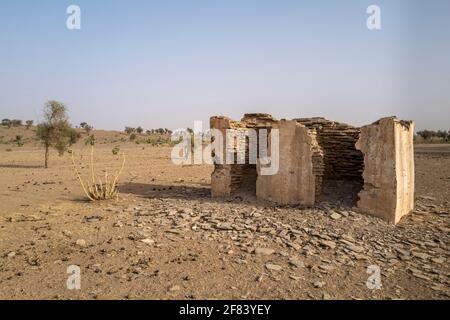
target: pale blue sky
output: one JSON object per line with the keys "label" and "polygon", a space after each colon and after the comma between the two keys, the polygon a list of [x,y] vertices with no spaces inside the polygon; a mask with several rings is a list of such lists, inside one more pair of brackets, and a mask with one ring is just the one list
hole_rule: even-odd
{"label": "pale blue sky", "polygon": [[[0,118],[38,119],[44,102],[50,99],[60,100],[69,106],[72,123],[86,121],[101,129],[121,129],[125,126],[162,127],[174,128],[192,126],[194,120],[208,120],[211,115],[225,115],[239,119],[244,112],[268,112],[279,118],[321,116],[358,125],[370,123],[383,116],[392,115],[415,120],[418,128],[450,129],[450,1],[392,0],[388,1],[344,0],[295,1],[283,0],[168,0],[164,1],[110,0],[43,0],[37,1],[15,0],[0,0]],[[371,4],[380,5],[382,12],[382,31],[369,31],[366,27],[366,8]],[[81,6],[82,31],[69,31],[66,27],[66,9],[71,3]]]}

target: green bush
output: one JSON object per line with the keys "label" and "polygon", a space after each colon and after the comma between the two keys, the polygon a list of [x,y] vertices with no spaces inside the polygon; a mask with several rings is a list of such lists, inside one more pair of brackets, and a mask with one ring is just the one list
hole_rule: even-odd
{"label": "green bush", "polygon": [[115,146],[112,150],[113,155],[117,155],[120,151],[120,148],[117,146]]}
{"label": "green bush", "polygon": [[68,128],[68,133],[71,145],[76,143],[81,137],[81,133],[77,132],[75,129],[71,128],[69,130]]}
{"label": "green bush", "polygon": [[14,142],[20,147],[21,147],[24,145],[23,138],[22,140],[23,136],[21,135],[16,135]]}
{"label": "green bush", "polygon": [[87,145],[94,146],[96,141],[95,136],[93,135],[89,135],[85,140],[85,145]]}

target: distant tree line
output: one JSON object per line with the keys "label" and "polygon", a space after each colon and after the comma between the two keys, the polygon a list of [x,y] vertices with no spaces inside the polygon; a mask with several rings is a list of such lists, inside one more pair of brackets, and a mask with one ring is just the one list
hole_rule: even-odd
{"label": "distant tree line", "polygon": [[[3,119],[1,123],[1,125],[9,128],[13,127],[17,127],[22,126],[22,120],[18,119]],[[31,121],[32,124],[33,122],[32,120],[27,120],[27,124],[28,126],[28,122]]]}
{"label": "distant tree line", "polygon": [[[133,141],[137,144],[143,143],[147,144],[156,145],[172,144],[171,139],[172,131],[166,128],[159,128],[146,130],[140,126],[136,128],[132,127],[125,127],[124,132],[129,135],[129,141]],[[145,135],[143,134],[145,130]]]}
{"label": "distant tree line", "polygon": [[[2,119],[1,124],[1,125],[9,128],[14,127],[18,127],[23,125],[22,120],[18,119],[9,119],[5,118],[7,119]],[[32,120],[26,120],[25,123],[26,129],[28,129],[33,125],[34,121]]]}
{"label": "distant tree line", "polygon": [[[172,131],[166,128],[157,128],[159,129],[155,129],[145,130],[145,133],[149,135],[152,134],[164,134],[171,135],[172,133]],[[142,134],[144,131],[144,129],[140,126],[136,128],[132,127],[125,127],[124,132],[128,134],[129,135],[136,133],[138,134]]]}
{"label": "distant tree line", "polygon": [[443,130],[436,130],[438,131],[430,130],[423,130],[417,132],[417,136],[421,137],[422,139],[426,141],[439,140],[445,142],[449,142],[450,140],[450,130],[447,131]]}

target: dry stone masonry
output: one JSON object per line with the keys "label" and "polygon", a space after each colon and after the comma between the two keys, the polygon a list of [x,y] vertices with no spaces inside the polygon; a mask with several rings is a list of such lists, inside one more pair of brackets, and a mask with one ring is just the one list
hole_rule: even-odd
{"label": "dry stone masonry", "polygon": [[[267,114],[246,114],[239,122],[226,117],[211,117],[210,127],[221,131],[224,138],[223,153],[231,149],[236,164],[216,163],[211,182],[212,197],[249,193],[255,194],[259,198],[281,204],[292,204],[312,205],[321,201],[333,201],[343,204],[355,206],[359,211],[376,216],[393,223],[399,222],[400,218],[414,209],[414,172],[413,139],[414,124],[410,121],[401,121],[394,117],[383,118],[371,124],[360,128],[322,118],[302,118],[290,120],[277,120]],[[253,129],[257,132],[262,129],[279,129],[279,171],[272,175],[259,175],[261,167],[259,159],[254,165],[249,160],[249,129]],[[237,129],[234,139],[226,139],[227,129]]]}

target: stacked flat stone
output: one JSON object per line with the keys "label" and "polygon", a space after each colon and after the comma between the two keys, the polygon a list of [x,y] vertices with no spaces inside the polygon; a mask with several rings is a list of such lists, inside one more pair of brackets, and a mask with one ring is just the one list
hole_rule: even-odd
{"label": "stacked flat stone", "polygon": [[[322,193],[324,180],[348,180],[362,182],[363,160],[363,154],[354,147],[360,135],[360,129],[346,124],[332,121],[317,117],[293,119],[308,128],[312,143],[311,148],[312,152],[313,172],[315,176],[315,190],[317,196]],[[258,135],[260,129],[267,129],[269,133],[273,123],[277,121],[271,115],[259,113],[257,114],[245,114],[241,121],[229,121],[227,128],[221,128],[226,139],[225,129],[236,129],[238,138],[234,140],[225,139],[228,150],[232,150],[235,164],[216,164],[214,175],[224,175],[230,178],[229,192],[234,193],[240,190],[252,189],[257,176],[255,164],[250,164],[249,157],[249,146],[248,129],[254,129]],[[241,164],[237,163],[237,156],[240,151],[245,151],[245,163]],[[223,116],[215,119],[224,120]]]}
{"label": "stacked flat stone", "polygon": [[324,179],[343,180],[350,180],[362,182],[362,174],[364,166],[364,161],[362,153],[356,149],[355,145],[358,140],[360,133],[360,129],[346,124],[327,120],[323,118],[303,118],[295,120],[309,128],[315,130],[317,135],[317,140],[323,152],[325,168]]}
{"label": "stacked flat stone", "polygon": [[316,196],[320,195],[322,192],[323,178],[325,170],[324,155],[323,149],[320,146],[317,140],[317,131],[314,129],[309,130],[309,134],[311,138],[311,149],[313,153],[312,158],[313,169],[313,173],[315,177],[315,190]]}

